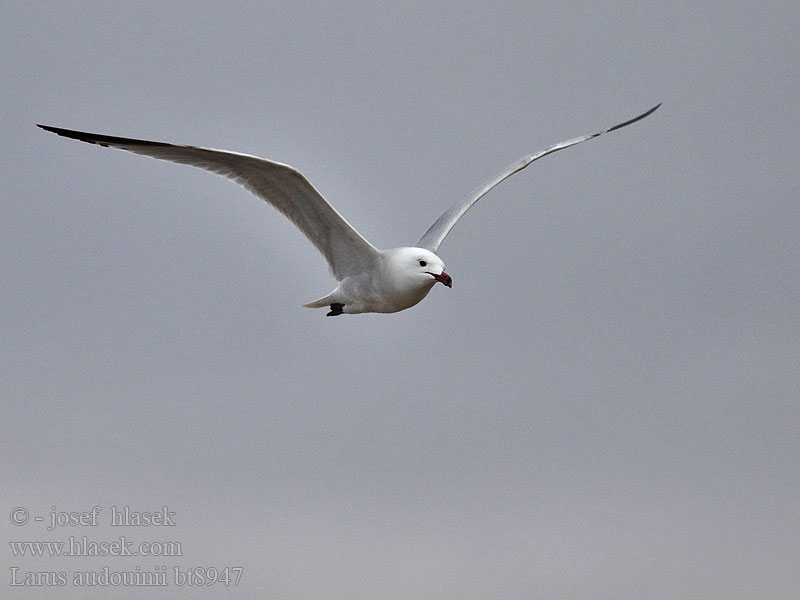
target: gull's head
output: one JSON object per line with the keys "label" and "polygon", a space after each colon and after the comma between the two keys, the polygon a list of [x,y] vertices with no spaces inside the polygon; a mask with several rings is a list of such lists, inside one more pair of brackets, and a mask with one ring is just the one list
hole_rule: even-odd
{"label": "gull's head", "polygon": [[452,279],[444,270],[445,266],[440,257],[426,249],[415,247],[395,248],[388,256],[395,275],[414,287],[430,289],[437,281],[448,287],[452,287]]}

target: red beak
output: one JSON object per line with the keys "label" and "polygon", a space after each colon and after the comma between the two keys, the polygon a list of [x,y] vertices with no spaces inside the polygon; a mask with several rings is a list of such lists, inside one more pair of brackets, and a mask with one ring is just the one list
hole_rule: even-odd
{"label": "red beak", "polygon": [[440,274],[435,274],[431,273],[432,276],[438,281],[442,283],[447,287],[452,288],[452,278],[444,271]]}

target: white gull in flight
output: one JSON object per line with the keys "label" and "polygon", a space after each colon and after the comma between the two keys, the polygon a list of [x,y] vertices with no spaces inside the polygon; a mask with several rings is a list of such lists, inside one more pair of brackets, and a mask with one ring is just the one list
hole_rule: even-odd
{"label": "white gull in flight", "polygon": [[304,306],[312,308],[331,307],[326,316],[371,312],[390,313],[410,308],[422,300],[437,281],[452,288],[452,279],[444,270],[444,263],[438,255],[439,246],[459,219],[480,199],[501,182],[539,158],[634,123],[653,113],[661,104],[638,116],[600,132],[558,143],[514,162],[475,193],[452,206],[437,219],[414,246],[379,250],[358,233],[323,197],[300,172],[290,166],[254,156],[228,151],[95,134],[42,125],[38,127],[62,136],[106,147],[116,148],[158,159],[199,167],[231,179],[270,204],[291,220],[325,257],[339,285],[329,294]]}

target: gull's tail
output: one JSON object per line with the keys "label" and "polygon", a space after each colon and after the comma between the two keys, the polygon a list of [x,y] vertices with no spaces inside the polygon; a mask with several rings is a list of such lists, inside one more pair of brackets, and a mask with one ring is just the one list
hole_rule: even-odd
{"label": "gull's tail", "polygon": [[309,303],[302,305],[303,307],[310,308],[321,308],[329,306],[337,301],[334,297],[335,291],[334,291],[324,297]]}

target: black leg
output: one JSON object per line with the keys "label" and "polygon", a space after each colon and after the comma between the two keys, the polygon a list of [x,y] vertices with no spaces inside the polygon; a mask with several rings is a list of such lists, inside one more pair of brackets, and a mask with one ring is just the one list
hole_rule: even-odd
{"label": "black leg", "polygon": [[343,314],[343,310],[344,304],[342,303],[334,303],[330,305],[331,311],[325,316],[337,316]]}

